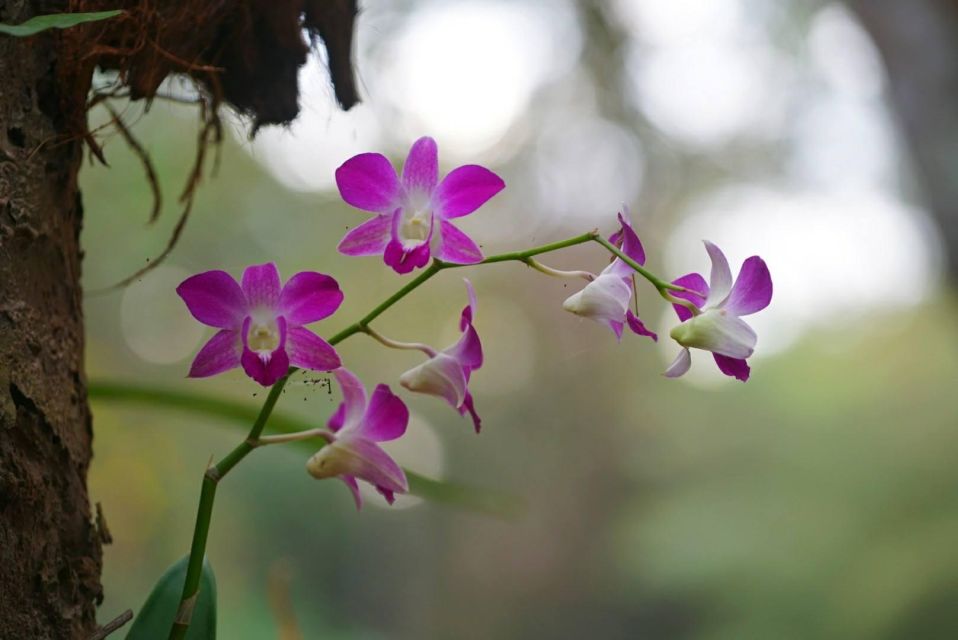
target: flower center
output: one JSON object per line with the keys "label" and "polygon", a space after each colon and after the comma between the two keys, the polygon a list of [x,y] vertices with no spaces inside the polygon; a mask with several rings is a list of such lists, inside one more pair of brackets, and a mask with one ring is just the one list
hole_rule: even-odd
{"label": "flower center", "polygon": [[399,231],[400,238],[405,246],[417,246],[427,239],[430,231],[432,214],[431,210],[427,209],[417,209],[412,211],[411,215],[404,211],[402,220]]}
{"label": "flower center", "polygon": [[247,341],[250,350],[263,354],[271,353],[279,347],[280,341],[280,334],[275,320],[264,323],[253,321],[250,325]]}

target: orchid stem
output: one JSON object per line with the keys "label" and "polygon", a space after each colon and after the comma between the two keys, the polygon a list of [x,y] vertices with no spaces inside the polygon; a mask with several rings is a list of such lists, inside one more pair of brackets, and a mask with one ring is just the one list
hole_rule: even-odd
{"label": "orchid stem", "polygon": [[565,278],[581,278],[590,281],[594,280],[596,276],[590,272],[579,270],[570,270],[570,271],[555,269],[541,263],[530,257],[524,260],[525,264],[540,272],[554,277]]}
{"label": "orchid stem", "polygon": [[385,346],[390,348],[404,350],[417,350],[421,351],[431,358],[436,355],[436,351],[427,345],[420,343],[410,343],[397,341],[386,337],[371,328],[373,327],[365,326],[362,331]]}
{"label": "orchid stem", "polygon": [[[286,375],[273,385],[246,439],[216,464],[208,468],[204,474],[185,582],[180,604],[169,635],[169,640],[183,640],[187,632],[198,593],[217,486],[224,476],[263,441],[278,442],[277,436],[261,438],[261,434],[288,380],[298,369],[292,366]],[[356,322],[331,337],[328,341],[330,345],[335,345],[358,333],[367,333],[375,337],[375,333],[368,325],[391,307],[442,270],[470,266],[450,263],[434,260],[424,271]],[[620,257],[653,283],[661,283],[664,288],[678,290],[683,289],[662,282],[636,264],[612,245],[600,237],[597,231],[592,231],[575,237],[526,250],[501,254],[486,258],[477,264],[489,264],[511,261],[517,261],[529,264],[530,259],[534,256],[593,241],[598,242]]]}
{"label": "orchid stem", "polygon": [[323,438],[328,443],[332,442],[333,436],[327,428],[316,428],[293,433],[288,433],[269,436],[262,436],[256,440],[250,443],[254,448],[260,446],[293,442],[319,437]]}

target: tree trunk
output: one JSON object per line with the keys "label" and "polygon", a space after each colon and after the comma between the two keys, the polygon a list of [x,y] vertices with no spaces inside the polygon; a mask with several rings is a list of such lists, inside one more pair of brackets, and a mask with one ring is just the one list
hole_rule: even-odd
{"label": "tree trunk", "polygon": [[[95,605],[100,596],[101,547],[92,521],[86,485],[92,435],[83,368],[84,337],[81,306],[79,237],[83,212],[76,180],[81,160],[81,146],[65,117],[83,113],[85,95],[58,82],[57,33],[50,32],[24,39],[0,35],[0,636],[3,640],[65,638],[86,640],[95,631]],[[20,0],[0,0],[0,22],[18,23],[36,14],[56,11],[50,4]]]}
{"label": "tree trunk", "polygon": [[916,164],[928,204],[942,231],[952,282],[958,285],[958,3],[952,0],[849,0],[848,3],[872,37],[883,58],[889,79],[891,101]]}

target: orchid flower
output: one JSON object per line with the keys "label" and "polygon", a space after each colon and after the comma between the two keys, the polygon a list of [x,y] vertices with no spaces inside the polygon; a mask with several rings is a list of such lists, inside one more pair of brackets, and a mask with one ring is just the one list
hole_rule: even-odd
{"label": "orchid flower", "polygon": [[408,493],[408,481],[401,467],[376,443],[394,440],[405,434],[409,418],[408,409],[398,396],[394,395],[386,384],[378,384],[368,402],[363,384],[354,374],[342,367],[332,372],[343,392],[343,401],[327,423],[332,433],[327,436],[329,444],[318,451],[307,462],[307,471],[318,479],[338,477],[349,487],[357,507],[361,508],[363,500],[359,490],[358,479],[371,483],[392,505],[396,493]]}
{"label": "orchid flower", "polygon": [[758,256],[749,257],[743,264],[734,284],[728,262],[722,251],[710,242],[704,242],[712,264],[709,284],[699,273],[690,273],[672,282],[688,290],[683,292],[672,292],[673,296],[692,302],[701,312],[697,314],[685,306],[677,304],[673,305],[681,323],[669,333],[683,348],[663,375],[676,378],[687,372],[691,365],[690,347],[710,351],[723,374],[745,382],[749,378],[750,368],[746,360],[753,352],[758,340],[755,331],[740,318],[766,308],[771,300],[773,288],[769,271],[765,262]]}
{"label": "orchid flower", "polygon": [[[564,309],[578,315],[592,319],[610,328],[619,340],[626,325],[636,334],[650,337],[657,341],[657,335],[647,329],[638,317],[629,307],[633,292],[633,268],[617,257],[597,276],[582,289],[565,300],[563,304]],[[624,213],[618,214],[620,229],[610,237],[610,242],[618,246],[630,258],[642,266],[645,262],[645,254],[641,243],[630,222],[627,208]]]}
{"label": "orchid flower", "polygon": [[499,176],[487,169],[476,165],[466,165],[455,169],[438,182],[438,154],[436,142],[432,138],[424,137],[416,141],[410,149],[400,178],[386,157],[377,153],[365,153],[352,157],[335,171],[336,182],[343,200],[356,208],[378,214],[374,218],[349,231],[337,247],[341,253],[352,256],[383,255],[385,263],[402,275],[428,263],[431,256],[450,263],[471,264],[483,260],[482,253],[474,241],[452,224],[451,220],[471,213],[504,188],[505,184]]}
{"label": "orchid flower", "polygon": [[197,321],[220,330],[201,348],[194,360],[189,373],[189,377],[208,377],[241,366],[252,379],[264,386],[270,386],[286,374],[290,366],[322,371],[329,371],[340,366],[339,356],[330,344],[303,326],[327,317],[336,311],[344,298],[336,281],[329,276],[314,272],[302,272],[295,275],[281,288],[280,275],[274,263],[246,267],[240,284],[224,271],[217,270],[201,273],[188,278],[177,287],[177,292]]}
{"label": "orchid flower", "polygon": [[470,413],[476,433],[480,431],[481,421],[475,409],[473,398],[468,388],[471,373],[481,367],[483,362],[482,348],[479,337],[473,325],[477,308],[477,300],[474,288],[468,279],[464,279],[466,285],[469,304],[461,311],[460,324],[461,338],[453,345],[439,352],[423,345],[418,347],[430,356],[428,360],[401,375],[399,382],[402,386],[411,391],[429,394],[443,398],[462,415]]}

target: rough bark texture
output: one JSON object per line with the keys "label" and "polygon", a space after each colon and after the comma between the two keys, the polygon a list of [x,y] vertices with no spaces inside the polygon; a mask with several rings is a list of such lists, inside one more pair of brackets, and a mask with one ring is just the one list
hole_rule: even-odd
{"label": "rough bark texture", "polygon": [[[82,364],[84,345],[81,308],[79,235],[83,216],[76,180],[81,158],[80,144],[64,136],[63,111],[82,112],[84,103],[69,105],[58,91],[55,45],[57,34],[24,39],[0,36],[0,639],[88,638],[95,628],[95,604],[102,594],[99,582],[101,549],[91,517],[85,479],[91,458],[91,423]],[[0,21],[18,22],[37,12],[33,2],[0,1]]]}
{"label": "rough bark texture", "polygon": [[952,281],[958,285],[958,3],[954,0],[849,0],[848,4],[857,14],[879,49],[888,72],[891,99],[917,167],[928,203],[942,230]]}

